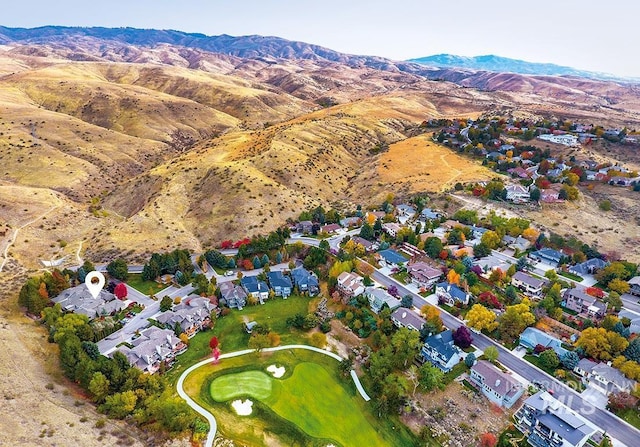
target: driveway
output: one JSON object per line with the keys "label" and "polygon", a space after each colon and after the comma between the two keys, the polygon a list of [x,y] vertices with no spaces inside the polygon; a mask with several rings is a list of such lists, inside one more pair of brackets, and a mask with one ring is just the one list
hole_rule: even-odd
{"label": "driveway", "polygon": [[587,387],[581,394],[582,398],[598,408],[602,408],[602,409],[606,408],[608,402],[608,398],[604,394],[592,387]]}

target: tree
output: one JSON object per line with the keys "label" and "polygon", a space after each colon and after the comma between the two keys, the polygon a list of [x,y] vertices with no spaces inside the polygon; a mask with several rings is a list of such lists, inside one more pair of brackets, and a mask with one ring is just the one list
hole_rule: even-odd
{"label": "tree", "polygon": [[135,392],[131,390],[106,396],[104,404],[100,408],[111,417],[118,419],[122,419],[132,413],[136,406],[137,400],[137,396]]}
{"label": "tree", "polygon": [[262,264],[259,257],[256,255],[255,255],[252,261],[252,266],[254,269],[258,269],[262,267]]}
{"label": "tree", "polygon": [[608,400],[607,408],[612,411],[617,411],[626,409],[635,408],[638,402],[638,399],[627,392],[616,392],[610,394]]}
{"label": "tree", "polygon": [[453,333],[453,338],[455,345],[463,349],[470,347],[473,341],[473,337],[469,329],[465,326],[459,326]]}
{"label": "tree", "polygon": [[440,239],[436,237],[430,237],[425,240],[424,245],[424,250],[428,256],[434,259],[438,258],[440,253],[443,249],[443,245]]}
{"label": "tree", "polygon": [[485,245],[490,249],[494,249],[498,247],[501,242],[501,238],[495,231],[489,230],[482,235],[481,239],[481,243]]}
{"label": "tree", "polygon": [[491,248],[485,244],[481,243],[474,245],[473,250],[474,257],[479,258],[485,257],[490,255],[491,253]]}
{"label": "tree", "polygon": [[464,361],[466,366],[470,368],[474,365],[476,361],[476,357],[474,353],[473,352],[468,354],[467,355]]}
{"label": "tree", "polygon": [[541,193],[540,189],[536,187],[532,187],[530,190],[530,194],[529,195],[530,201],[534,202],[538,202],[539,201],[541,197]]}
{"label": "tree", "polygon": [[249,340],[248,345],[249,349],[254,349],[259,352],[263,349],[270,346],[270,341],[268,335],[266,334],[253,333]]}
{"label": "tree", "polygon": [[505,311],[500,318],[500,331],[502,336],[511,339],[515,339],[528,326],[532,325],[536,320],[535,316],[530,311],[530,304],[529,300],[525,298],[521,303],[509,306],[506,307]]}
{"label": "tree", "polygon": [[429,392],[436,389],[444,389],[445,385],[443,381],[444,377],[444,373],[440,369],[428,362],[427,362],[419,368],[419,382],[421,386],[425,391]]}
{"label": "tree", "polygon": [[420,342],[418,332],[405,328],[401,328],[391,337],[391,346],[394,352],[393,361],[396,367],[406,367],[409,362],[414,358],[417,353]]}
{"label": "tree", "polygon": [[409,309],[413,307],[413,296],[409,294],[404,296],[403,296],[401,300],[401,307],[405,308],[409,308]]}
{"label": "tree", "polygon": [[492,433],[489,432],[482,434],[480,438],[480,446],[483,447],[495,447],[497,444],[497,439],[495,435]]}
{"label": "tree", "polygon": [[628,341],[615,332],[609,331],[603,328],[591,327],[583,330],[575,345],[583,350],[587,356],[606,361],[610,360],[617,356],[628,347]]}
{"label": "tree", "polygon": [[542,366],[548,370],[555,370],[560,363],[558,356],[553,349],[547,349],[539,355],[539,358]]}
{"label": "tree", "polygon": [[485,330],[488,332],[492,332],[498,327],[498,323],[496,321],[496,314],[482,305],[480,304],[474,304],[468,312],[466,316],[466,325],[479,331]]}
{"label": "tree", "polygon": [[263,267],[266,266],[268,266],[270,261],[269,257],[266,253],[262,255],[261,262],[261,263]]}
{"label": "tree", "polygon": [[103,373],[98,371],[94,373],[89,384],[88,389],[91,394],[92,394],[94,402],[102,403],[109,393],[110,382]]}
{"label": "tree", "polygon": [[361,238],[372,241],[375,237],[373,227],[368,223],[364,223],[361,228],[359,235]]}
{"label": "tree", "polygon": [[614,291],[610,292],[608,297],[604,300],[608,305],[616,311],[620,311],[623,305],[623,303],[621,299],[620,294]]}
{"label": "tree", "polygon": [[578,355],[573,351],[568,351],[562,356],[561,361],[562,363],[565,368],[571,371],[578,365],[580,359]]}
{"label": "tree", "polygon": [[484,351],[484,356],[487,360],[491,362],[495,362],[498,359],[499,353],[498,349],[494,346],[488,346]]}
{"label": "tree", "polygon": [[459,274],[453,269],[451,269],[447,274],[447,280],[449,284],[454,284],[459,285],[460,283],[460,274]]}
{"label": "tree", "polygon": [[629,344],[623,353],[626,358],[635,362],[640,363],[640,337],[635,337]]}
{"label": "tree", "polygon": [[160,304],[160,312],[164,312],[172,308],[173,302],[173,300],[168,296],[164,296],[161,301]]}
{"label": "tree", "polygon": [[620,295],[624,294],[628,292],[629,292],[630,288],[629,284],[625,281],[621,279],[617,278],[613,278],[608,284],[608,288],[612,291],[617,293]]}
{"label": "tree", "polygon": [[107,265],[106,269],[109,275],[114,278],[118,279],[122,281],[126,281],[128,276],[128,268],[127,264],[125,260],[120,258],[111,262]]}
{"label": "tree", "polygon": [[327,342],[327,338],[325,334],[321,332],[313,332],[315,333],[311,334],[310,340],[310,344],[313,346],[320,348],[324,348],[326,346]]}
{"label": "tree", "polygon": [[126,283],[120,283],[115,286],[114,290],[114,294],[117,298],[121,300],[125,300],[128,294],[128,290],[125,284]]}

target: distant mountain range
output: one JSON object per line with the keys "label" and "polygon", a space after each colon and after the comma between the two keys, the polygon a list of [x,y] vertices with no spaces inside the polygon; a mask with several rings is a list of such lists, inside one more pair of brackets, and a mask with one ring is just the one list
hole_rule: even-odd
{"label": "distant mountain range", "polygon": [[425,57],[410,59],[407,61],[423,64],[428,66],[446,68],[462,68],[476,71],[480,70],[485,71],[531,75],[572,76],[595,79],[622,81],[630,81],[639,82],[640,78],[628,78],[617,76],[611,74],[579,70],[571,67],[558,65],[549,63],[536,63],[502,57],[494,55],[486,55],[471,57],[460,56],[448,54],[439,54]]}

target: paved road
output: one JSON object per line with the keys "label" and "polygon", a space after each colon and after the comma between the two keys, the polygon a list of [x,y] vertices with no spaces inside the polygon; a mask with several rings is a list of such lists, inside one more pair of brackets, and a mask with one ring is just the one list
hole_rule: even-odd
{"label": "paved road", "polygon": [[640,314],[640,297],[635,296],[630,294],[623,294],[621,297],[623,304],[624,308],[634,312]]}
{"label": "paved road", "polygon": [[[185,400],[187,404],[197,412],[206,418],[209,423],[210,429],[205,443],[205,447],[212,447],[217,430],[217,422],[214,416],[207,410],[198,404],[185,392],[183,387],[184,381],[188,375],[196,369],[206,365],[214,361],[214,358],[208,358],[190,367],[181,374],[176,385],[179,396]],[[343,358],[332,352],[316,347],[304,345],[286,345],[270,348],[266,348],[261,351],[266,352],[271,352],[294,349],[300,349],[309,350],[329,356],[341,362]],[[223,354],[219,358],[220,360],[249,354],[255,352],[254,348]],[[368,401],[368,397],[361,384],[359,379],[352,369],[351,376],[357,389],[365,400]]]}
{"label": "paved road", "polygon": [[[495,346],[500,354],[499,359],[502,364],[517,374],[530,381],[537,381],[544,384],[546,388],[553,390],[553,396],[579,413],[625,445],[630,447],[638,445],[640,431],[623,421],[604,409],[596,408],[590,403],[581,398],[580,394],[576,392],[532,365],[528,362],[518,357],[498,343],[482,334],[474,334],[474,345],[483,350],[490,346]],[[387,287],[392,284],[396,286],[401,296],[409,294],[414,297],[414,306],[420,308],[427,302],[422,296],[412,292],[394,279],[387,276],[376,270],[371,276],[373,280]],[[441,317],[445,326],[453,331],[465,323],[440,308]]]}

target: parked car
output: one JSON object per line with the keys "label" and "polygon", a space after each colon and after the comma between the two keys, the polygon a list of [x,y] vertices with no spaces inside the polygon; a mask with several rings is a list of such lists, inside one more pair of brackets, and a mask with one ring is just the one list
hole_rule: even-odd
{"label": "parked car", "polygon": [[225,270],[224,276],[233,276],[235,273],[231,270],[227,270],[226,272]]}

